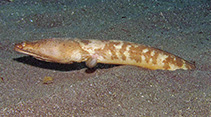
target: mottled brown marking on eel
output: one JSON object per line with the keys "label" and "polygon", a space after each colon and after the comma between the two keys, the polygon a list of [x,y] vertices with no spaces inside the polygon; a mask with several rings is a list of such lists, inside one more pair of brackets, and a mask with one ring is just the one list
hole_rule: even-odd
{"label": "mottled brown marking on eel", "polygon": [[124,60],[125,61],[127,57],[126,58],[125,52],[127,51],[127,47],[131,44],[125,43],[127,42],[122,42],[123,44],[120,50],[119,50],[122,60]]}
{"label": "mottled brown marking on eel", "polygon": [[129,51],[129,57],[131,60],[135,60],[137,63],[141,63],[142,62],[142,58],[141,55],[143,55],[142,50],[147,48],[144,46],[136,46],[135,48],[134,44],[129,44],[132,46],[130,47],[128,53]]}
{"label": "mottled brown marking on eel", "polygon": [[111,41],[111,42],[106,43],[104,49],[101,51],[106,51],[111,53],[111,58],[112,60],[117,59],[119,59],[117,55],[117,49],[115,48],[115,44],[116,46],[120,44],[122,42],[115,42]]}
{"label": "mottled brown marking on eel", "polygon": [[91,41],[89,40],[81,40],[79,41],[85,45],[87,45],[91,43]]}

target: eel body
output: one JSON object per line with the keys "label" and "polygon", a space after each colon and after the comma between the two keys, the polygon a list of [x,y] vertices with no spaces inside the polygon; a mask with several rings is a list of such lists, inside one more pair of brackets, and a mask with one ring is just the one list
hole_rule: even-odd
{"label": "eel body", "polygon": [[74,62],[86,62],[86,65],[90,68],[94,67],[97,63],[112,64],[132,65],[150,69],[154,70],[159,69],[166,70],[170,70],[172,71],[178,69],[182,69],[186,70],[190,69],[194,69],[195,67],[194,65],[179,57],[164,51],[151,47],[135,43],[116,40],[84,40],[68,38],[62,39],[64,38],[54,38],[50,39],[45,39],[29,42],[24,42],[15,44],[15,51],[29,55],[41,60],[49,62],[54,62],[66,64],[70,64]]}

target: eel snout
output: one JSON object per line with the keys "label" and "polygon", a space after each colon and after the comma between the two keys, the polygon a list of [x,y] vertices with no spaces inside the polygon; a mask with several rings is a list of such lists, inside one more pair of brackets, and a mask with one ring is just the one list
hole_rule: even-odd
{"label": "eel snout", "polygon": [[25,48],[26,43],[24,42],[20,43],[15,44],[15,48],[14,46],[15,51],[22,50],[23,50],[24,46]]}

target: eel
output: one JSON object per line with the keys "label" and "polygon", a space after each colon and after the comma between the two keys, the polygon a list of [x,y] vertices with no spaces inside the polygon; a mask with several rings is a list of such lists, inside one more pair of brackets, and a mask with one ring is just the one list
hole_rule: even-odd
{"label": "eel", "polygon": [[14,50],[18,52],[32,56],[37,59],[42,60],[48,62],[53,62],[65,64],[70,64],[74,62],[84,62],[88,68],[93,68],[99,63],[110,64],[131,65],[149,69],[154,70],[160,69],[161,70],[168,70],[173,71],[178,69],[182,69],[187,70],[195,68],[195,65],[177,56],[167,52],[148,46],[131,42],[116,40],[83,40],[75,38],[52,38],[48,39],[43,39],[29,42],[27,41],[20,43],[15,44]]}

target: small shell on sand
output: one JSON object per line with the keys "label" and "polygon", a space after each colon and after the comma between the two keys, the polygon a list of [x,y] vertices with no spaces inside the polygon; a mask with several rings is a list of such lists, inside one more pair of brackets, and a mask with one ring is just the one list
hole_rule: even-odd
{"label": "small shell on sand", "polygon": [[44,85],[45,84],[49,84],[53,83],[53,78],[49,76],[45,76],[42,81]]}

